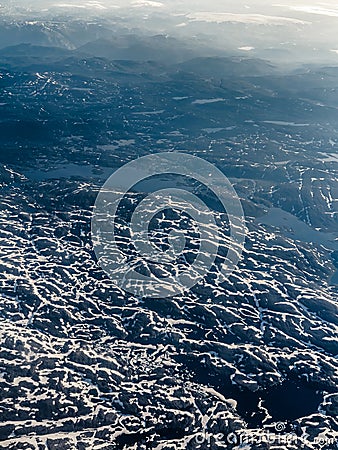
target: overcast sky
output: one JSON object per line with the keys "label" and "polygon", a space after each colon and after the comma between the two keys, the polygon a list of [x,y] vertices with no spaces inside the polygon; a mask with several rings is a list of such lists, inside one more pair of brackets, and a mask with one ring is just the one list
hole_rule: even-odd
{"label": "overcast sky", "polygon": [[146,5],[155,8],[165,8],[178,7],[180,4],[184,9],[193,11],[196,10],[225,12],[229,10],[234,10],[243,11],[243,10],[263,12],[268,9],[275,8],[276,10],[285,9],[292,11],[303,11],[309,14],[334,16],[338,17],[338,4],[336,0],[318,1],[297,1],[285,0],[268,3],[264,0],[204,0],[107,0],[89,0],[85,1],[73,0],[45,0],[41,1],[23,0],[2,0],[0,4],[5,6],[8,5],[15,5],[28,6],[34,8],[37,4],[52,5],[84,7],[90,9],[113,8],[114,6],[125,7],[129,5]]}

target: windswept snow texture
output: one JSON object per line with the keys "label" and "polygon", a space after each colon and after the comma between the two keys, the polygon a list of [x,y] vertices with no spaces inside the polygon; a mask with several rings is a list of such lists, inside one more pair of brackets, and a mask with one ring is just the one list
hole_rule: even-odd
{"label": "windswept snow texture", "polygon": [[[0,233],[1,342],[0,353],[0,448],[22,450],[107,449],[317,449],[332,450],[337,448],[338,377],[337,344],[338,197],[337,134],[338,67],[313,67],[285,74],[261,60],[225,57],[165,60],[165,52],[186,51],[185,47],[167,45],[159,36],[145,40],[128,37],[130,46],[114,41],[106,55],[93,55],[97,40],[78,51],[53,43],[53,47],[22,45],[0,50],[0,176],[1,188]],[[100,186],[117,167],[143,154],[177,150],[205,158],[223,171],[232,180],[245,210],[248,232],[243,259],[228,281],[222,282],[216,270],[186,294],[167,299],[136,298],[117,288],[95,261],[90,234],[91,210]],[[156,45],[164,60],[115,59],[115,55],[137,53],[134,42],[147,54]],[[183,217],[173,213],[165,218],[169,228],[182,228]],[[233,440],[250,436],[253,441],[241,446]],[[274,442],[263,441],[268,434]],[[227,227],[224,216],[220,225]]]}

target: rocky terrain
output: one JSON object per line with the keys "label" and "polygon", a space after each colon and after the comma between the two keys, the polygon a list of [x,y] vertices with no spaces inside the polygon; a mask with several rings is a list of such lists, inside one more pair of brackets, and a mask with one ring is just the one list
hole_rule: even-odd
{"label": "rocky terrain", "polygon": [[[282,73],[270,64],[256,59],[222,58],[194,58],[179,62],[120,60],[83,54],[96,45],[78,51],[23,45],[0,50],[0,99],[1,265],[0,448],[13,449],[254,449],[337,449],[338,374],[337,351],[337,241],[338,155],[337,108],[338,68],[322,67]],[[221,169],[231,180],[243,204],[248,232],[242,261],[227,282],[220,282],[215,271],[186,294],[170,298],[156,299],[134,297],[118,288],[98,266],[93,252],[90,233],[91,212],[97,193],[108,176],[125,162],[152,152],[179,151],[203,157]]]}

